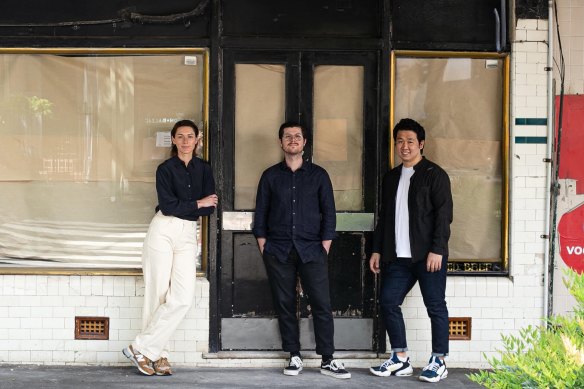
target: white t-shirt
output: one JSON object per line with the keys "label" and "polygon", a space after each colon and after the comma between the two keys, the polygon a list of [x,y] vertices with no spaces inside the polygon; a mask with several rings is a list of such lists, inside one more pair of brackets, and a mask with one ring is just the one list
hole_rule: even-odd
{"label": "white t-shirt", "polygon": [[409,232],[409,219],[408,196],[410,184],[410,180],[414,173],[414,167],[402,167],[401,174],[396,197],[395,222],[395,233],[396,251],[397,257],[410,258],[412,257],[411,250]]}

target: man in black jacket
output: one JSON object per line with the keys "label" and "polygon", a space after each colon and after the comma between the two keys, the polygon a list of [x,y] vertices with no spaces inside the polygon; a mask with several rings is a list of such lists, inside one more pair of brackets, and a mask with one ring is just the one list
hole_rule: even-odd
{"label": "man in black jacket", "polygon": [[419,377],[421,381],[436,382],[448,377],[444,358],[448,353],[449,326],[448,313],[445,298],[448,245],[453,209],[450,181],[446,172],[436,164],[424,158],[422,154],[425,140],[425,129],[413,119],[402,119],[393,130],[396,152],[403,163],[388,172],[383,179],[381,207],[373,240],[373,251],[370,261],[370,269],[375,273],[382,272],[381,307],[384,323],[388,333],[392,349],[391,357],[381,365],[369,369],[376,376],[409,376],[414,373],[407,353],[406,333],[401,307],[405,297],[417,281],[431,322],[432,340],[432,352],[429,362]]}

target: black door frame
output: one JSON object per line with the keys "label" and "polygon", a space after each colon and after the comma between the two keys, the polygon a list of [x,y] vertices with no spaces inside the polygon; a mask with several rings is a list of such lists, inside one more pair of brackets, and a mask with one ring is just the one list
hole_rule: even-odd
{"label": "black door frame", "polygon": [[[235,96],[235,83],[227,86],[228,80],[234,80],[235,63],[249,63],[282,64],[286,65],[286,120],[295,120],[305,123],[312,123],[312,93],[305,93],[302,97],[300,90],[313,91],[312,78],[313,67],[319,65],[365,65],[364,86],[364,128],[368,136],[364,136],[363,150],[368,154],[369,158],[364,158],[363,175],[365,192],[363,212],[376,213],[380,172],[385,170],[387,158],[385,131],[379,131],[383,117],[379,110],[381,94],[378,86],[382,76],[380,62],[383,55],[379,50],[330,50],[326,51],[298,50],[259,50],[225,49],[222,53],[223,87],[222,91],[221,140],[221,157],[213,162],[220,164],[219,169],[222,181],[218,186],[224,188],[233,188],[233,171],[227,163],[233,158],[234,142],[234,134],[224,134],[234,128]],[[211,285],[211,295],[215,294],[216,300],[210,302],[211,312],[210,335],[210,352],[220,351],[221,310],[232,305],[231,286],[221,283],[232,271],[231,265],[221,261],[221,257],[230,258],[234,255],[230,246],[233,235],[225,236],[218,225],[217,246],[217,269],[210,269],[211,282],[215,281],[216,285]],[[221,190],[221,208],[218,213],[225,211],[233,211],[233,190]],[[382,353],[385,348],[385,339],[377,320],[373,347]],[[370,237],[366,235],[363,256],[370,255]],[[312,155],[312,142],[306,154]],[[371,293],[375,301],[377,287]],[[377,303],[373,309],[377,310]]]}
{"label": "black door frame", "polygon": [[[224,77],[223,72],[224,50],[231,49],[261,50],[266,49],[291,48],[311,50],[342,50],[346,51],[365,50],[377,52],[379,56],[378,69],[378,79],[376,83],[377,105],[374,109],[377,115],[377,146],[376,151],[379,164],[376,169],[377,182],[374,184],[379,194],[380,190],[381,175],[389,168],[389,143],[388,132],[390,120],[389,110],[390,104],[390,54],[392,49],[391,34],[390,0],[382,0],[379,5],[381,17],[373,23],[379,23],[377,36],[352,38],[316,37],[311,38],[295,37],[280,38],[268,37],[226,37],[223,33],[222,2],[213,0],[210,27],[210,84],[209,99],[210,159],[217,181],[221,182],[224,176],[223,167],[223,97]],[[217,215],[223,210],[221,201],[216,213],[210,218],[209,237],[209,254],[207,271],[209,283],[209,353],[216,353],[220,351],[220,335],[219,294],[221,263],[221,221]],[[378,345],[378,354],[386,351],[385,335]],[[382,322],[378,316],[378,329],[383,330]],[[219,197],[224,198],[220,184],[218,190]],[[380,206],[376,201],[375,210]],[[370,249],[366,248],[369,255]]]}

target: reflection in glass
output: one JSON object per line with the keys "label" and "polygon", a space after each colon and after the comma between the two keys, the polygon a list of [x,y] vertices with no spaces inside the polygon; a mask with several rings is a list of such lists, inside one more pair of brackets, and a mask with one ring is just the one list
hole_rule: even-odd
{"label": "reflection in glass", "polygon": [[[176,120],[186,118],[203,123],[203,66],[186,66],[183,55],[71,56],[48,55],[0,55],[0,187],[0,264],[7,266],[75,267],[94,268],[140,268],[142,243],[157,202],[155,187],[155,168],[169,156],[168,132]],[[204,63],[200,54],[198,64]]]}
{"label": "reflection in glass", "polygon": [[235,171],[234,208],[238,210],[251,210],[255,208],[255,199],[258,183],[262,173],[267,168],[283,159],[278,137],[278,129],[285,119],[285,65],[235,64],[236,82],[235,123],[235,159],[234,163]]}
{"label": "reflection in glass", "polygon": [[484,59],[458,58],[413,58],[397,57],[396,63],[395,102],[395,122],[405,117],[410,117],[420,122],[426,129],[426,143],[423,155],[442,166],[449,174],[452,185],[454,204],[454,218],[450,243],[450,259],[479,259],[500,261],[501,257],[502,207],[503,190],[502,173],[503,101],[503,84],[504,68],[502,59],[496,60],[498,67],[487,67]]}
{"label": "reflection in glass", "polygon": [[314,71],[314,121],[313,125],[314,137],[314,162],[322,166],[328,171],[333,184],[336,207],[338,211],[359,211],[363,209],[363,179],[362,175],[363,147],[363,98],[364,68],[360,66],[344,66],[322,65],[316,67]]}

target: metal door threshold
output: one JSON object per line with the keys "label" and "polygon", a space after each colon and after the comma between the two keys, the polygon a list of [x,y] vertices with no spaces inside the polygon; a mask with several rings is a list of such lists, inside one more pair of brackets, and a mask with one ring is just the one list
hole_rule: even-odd
{"label": "metal door threshold", "polygon": [[[222,351],[215,353],[203,353],[202,357],[205,359],[286,359],[290,355],[286,352],[278,351]],[[390,354],[378,354],[374,352],[364,351],[336,351],[333,357],[340,359],[372,359],[387,358]],[[319,359],[322,357],[313,351],[301,351],[303,359]]]}

